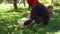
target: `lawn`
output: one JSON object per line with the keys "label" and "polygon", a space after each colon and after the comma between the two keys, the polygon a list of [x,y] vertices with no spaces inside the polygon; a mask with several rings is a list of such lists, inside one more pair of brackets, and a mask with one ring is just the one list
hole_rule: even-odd
{"label": "lawn", "polygon": [[21,6],[18,8],[18,12],[16,12],[14,11],[12,6],[8,5],[4,6],[5,5],[0,5],[0,34],[60,34],[60,8],[59,9],[60,6],[54,6],[56,12],[59,13],[59,15],[57,17],[51,16],[50,20],[48,25],[44,25],[39,27],[34,27],[32,24],[26,27],[21,28],[17,26],[18,22],[17,24],[17,20],[23,18],[23,17],[27,17],[28,18],[27,14],[30,12],[28,11],[27,6],[25,7]]}

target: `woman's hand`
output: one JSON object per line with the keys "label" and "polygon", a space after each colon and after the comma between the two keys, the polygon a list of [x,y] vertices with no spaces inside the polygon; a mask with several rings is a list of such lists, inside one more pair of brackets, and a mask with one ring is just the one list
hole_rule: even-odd
{"label": "woman's hand", "polygon": [[18,25],[19,27],[23,27],[24,25],[24,23],[18,23]]}

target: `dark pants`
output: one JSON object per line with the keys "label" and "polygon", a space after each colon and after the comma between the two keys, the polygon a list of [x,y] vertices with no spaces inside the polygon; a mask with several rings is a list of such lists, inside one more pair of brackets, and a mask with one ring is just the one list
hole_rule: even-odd
{"label": "dark pants", "polygon": [[37,22],[38,24],[42,22],[43,23],[45,24],[48,23],[48,22],[50,18],[50,14],[48,10],[43,4],[40,3],[36,6],[32,7],[30,19],[25,22],[24,24],[25,26],[31,24],[34,19],[36,24]]}

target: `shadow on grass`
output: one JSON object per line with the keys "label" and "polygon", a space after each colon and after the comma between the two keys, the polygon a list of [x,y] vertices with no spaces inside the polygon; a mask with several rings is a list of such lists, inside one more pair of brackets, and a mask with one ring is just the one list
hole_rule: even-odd
{"label": "shadow on grass", "polygon": [[58,9],[54,10],[58,13],[60,13],[60,10]]}
{"label": "shadow on grass", "polygon": [[[27,8],[25,8],[23,9],[23,8],[19,8],[18,11],[19,14],[16,14],[17,13],[13,14],[14,10],[12,9],[8,11],[3,13],[11,13],[8,15],[8,14],[6,14],[6,15],[4,14],[6,17],[3,18],[3,17],[1,18],[2,20],[1,20],[2,22],[0,23],[0,34],[8,34],[8,33],[11,33],[11,34],[14,33],[14,34],[54,34],[56,32],[60,31],[60,17],[57,17],[57,18],[51,18],[48,25],[44,25],[39,27],[39,28],[38,27],[35,27],[33,25],[30,25],[26,27],[21,28],[17,27],[17,25],[18,23],[17,23],[17,19],[22,18],[22,17],[26,17],[26,13],[27,13]],[[56,12],[60,13],[59,11],[60,11],[60,10],[57,9],[55,10]],[[16,15],[18,15],[17,17]],[[21,17],[21,16],[23,16]],[[22,15],[21,14],[22,14]],[[3,15],[2,15],[3,16]],[[6,15],[7,15],[7,16]],[[59,16],[60,16],[60,15]]]}
{"label": "shadow on grass", "polygon": [[[55,34],[55,33],[60,31],[60,17],[53,17],[55,18],[51,18],[49,24],[48,25],[44,25],[38,28],[39,27],[33,27],[33,25],[31,25],[26,28],[28,30],[23,30],[23,34],[27,33],[25,34],[32,34],[30,33],[37,34]],[[60,10],[55,9],[57,10],[54,10],[58,13],[60,13],[59,11],[60,11]],[[58,16],[60,16],[59,14]]]}
{"label": "shadow on grass", "polygon": [[28,30],[24,30],[24,33],[28,34],[27,33],[29,32],[31,34],[31,33],[36,34],[56,34],[54,33],[60,31],[60,20],[59,22],[60,19],[54,18],[52,19],[51,19],[49,24],[48,25],[44,25],[39,27],[33,27],[33,25],[31,25],[26,28]]}

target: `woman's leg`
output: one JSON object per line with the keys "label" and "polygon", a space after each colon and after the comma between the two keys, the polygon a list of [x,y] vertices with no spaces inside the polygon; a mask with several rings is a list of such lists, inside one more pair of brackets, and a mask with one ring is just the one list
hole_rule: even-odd
{"label": "woman's leg", "polygon": [[44,5],[40,3],[39,5],[40,11],[39,9],[39,14],[41,18],[43,23],[46,24],[47,24],[50,18],[50,14],[48,10]]}

